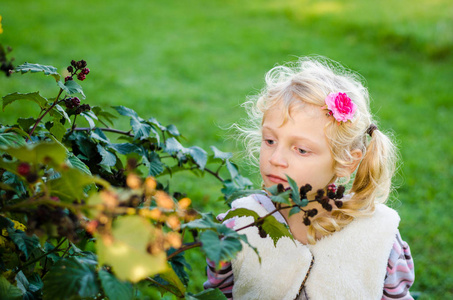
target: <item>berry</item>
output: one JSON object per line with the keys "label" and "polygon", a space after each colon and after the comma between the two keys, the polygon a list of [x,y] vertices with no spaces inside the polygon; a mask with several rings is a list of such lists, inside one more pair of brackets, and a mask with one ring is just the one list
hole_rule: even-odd
{"label": "berry", "polygon": [[83,74],[88,75],[90,71],[88,68],[83,68],[81,71]]}
{"label": "berry", "polygon": [[28,163],[24,162],[23,162],[21,163],[20,163],[17,169],[18,173],[22,176],[27,176],[30,172],[31,167],[30,166]]}
{"label": "berry", "polygon": [[68,66],[67,69],[68,72],[73,73],[74,70],[72,66]]}
{"label": "berry", "polygon": [[74,106],[79,106],[80,104],[80,99],[78,97],[75,97],[71,98],[71,101]]}
{"label": "berry", "polygon": [[65,82],[70,81],[68,80],[73,80],[73,77],[72,76],[69,76],[65,77]]}
{"label": "berry", "polygon": [[337,190],[336,193],[336,198],[339,199],[343,198],[345,190],[345,187],[342,185],[340,185]]}
{"label": "berry", "polygon": [[85,68],[87,66],[87,62],[84,60],[80,60],[80,62],[81,68]]}
{"label": "berry", "polygon": [[309,226],[311,223],[310,219],[307,217],[306,216],[303,220],[303,223],[307,226]]}
{"label": "berry", "polygon": [[284,192],[284,188],[283,184],[279,183],[277,186],[277,189],[278,193],[283,193]]}
{"label": "berry", "polygon": [[76,61],[75,60],[71,60],[71,65],[75,67],[76,67]]}
{"label": "berry", "polygon": [[318,212],[317,209],[312,209],[307,212],[308,217],[312,217],[316,216]]}
{"label": "berry", "polygon": [[336,201],[335,202],[336,207],[337,205],[337,208],[341,208],[343,205],[343,201],[338,200]]}
{"label": "berry", "polygon": [[81,73],[80,73],[77,75],[77,79],[81,81],[85,80],[86,76],[85,74]]}

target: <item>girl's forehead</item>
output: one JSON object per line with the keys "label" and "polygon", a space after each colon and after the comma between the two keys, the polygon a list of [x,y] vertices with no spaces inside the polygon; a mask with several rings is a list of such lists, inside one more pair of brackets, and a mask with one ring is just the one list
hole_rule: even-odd
{"label": "girl's forehead", "polygon": [[310,118],[316,118],[326,116],[323,112],[321,107],[319,106],[302,101],[297,101],[299,102],[293,103],[287,107],[282,103],[277,103],[264,112],[262,122],[263,124],[268,116],[272,115],[272,119],[277,118],[281,120],[281,125],[283,125],[290,120],[293,120],[293,116],[296,114],[303,114]]}

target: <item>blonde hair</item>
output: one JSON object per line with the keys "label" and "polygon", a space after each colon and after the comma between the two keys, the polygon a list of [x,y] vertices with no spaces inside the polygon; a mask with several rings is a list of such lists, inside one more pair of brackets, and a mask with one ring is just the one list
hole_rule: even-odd
{"label": "blonde hair", "polygon": [[391,189],[391,180],[395,170],[396,156],[396,148],[389,137],[380,130],[374,130],[371,137],[367,137],[367,130],[371,124],[377,124],[370,112],[368,91],[364,85],[362,77],[337,63],[322,57],[304,57],[293,63],[275,67],[268,72],[265,77],[266,85],[260,94],[249,98],[245,105],[248,115],[247,126],[235,126],[239,131],[239,139],[244,141],[246,152],[254,164],[258,164],[258,159],[261,140],[261,126],[265,113],[271,108],[280,103],[285,106],[285,119],[289,117],[291,110],[306,103],[321,107],[325,105],[325,98],[330,93],[342,92],[347,94],[357,106],[356,112],[351,122],[339,124],[334,118],[325,126],[325,132],[335,164],[335,172],[341,177],[345,177],[347,183],[352,179],[346,168],[357,163],[351,153],[355,149],[361,150],[363,155],[355,174],[349,192],[353,196],[345,202],[341,208],[335,208],[329,216],[319,216],[313,219],[308,229],[308,239],[310,243],[315,243],[316,239],[340,230],[348,224],[355,218],[360,216],[371,215],[375,209],[375,203],[384,203],[388,197]]}

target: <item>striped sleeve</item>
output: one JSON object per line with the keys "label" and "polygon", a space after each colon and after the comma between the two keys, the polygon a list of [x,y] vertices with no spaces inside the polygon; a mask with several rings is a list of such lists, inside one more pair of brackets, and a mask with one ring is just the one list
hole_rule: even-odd
{"label": "striped sleeve", "polygon": [[398,232],[388,261],[386,278],[385,279],[382,299],[388,300],[392,299],[407,300],[414,298],[410,295],[409,289],[412,285],[415,277],[413,260],[411,254],[410,249],[407,243],[401,239],[399,232]]}
{"label": "striped sleeve", "polygon": [[[231,262],[221,262],[220,267],[215,265],[213,261],[206,259],[207,263],[207,281],[203,285],[204,289],[214,288],[219,288],[228,299],[233,299],[232,294],[234,283],[234,279],[232,267]],[[228,220],[223,224],[230,228],[234,227],[234,218]],[[226,214],[220,215],[218,217],[219,220],[223,220],[223,218]]]}

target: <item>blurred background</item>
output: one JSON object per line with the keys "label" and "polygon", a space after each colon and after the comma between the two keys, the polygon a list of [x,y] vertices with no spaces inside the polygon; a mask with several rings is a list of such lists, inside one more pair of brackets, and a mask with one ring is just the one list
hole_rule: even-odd
{"label": "blurred background", "polygon": [[[453,245],[452,223],[453,211],[453,123],[451,119],[453,115],[453,2],[449,0],[316,1],[312,0],[188,0],[184,1],[166,0],[102,1],[1,0],[0,7],[3,32],[0,36],[0,44],[14,48],[9,57],[15,57],[14,65],[26,62],[53,65],[63,72],[71,60],[86,60],[91,71],[82,85],[88,98],[83,103],[105,107],[123,105],[136,110],[142,118],[156,117],[164,125],[175,124],[184,136],[183,146],[196,145],[208,150],[211,144],[222,150],[236,153],[241,150],[241,145],[228,137],[226,127],[246,117],[240,103],[263,87],[265,72],[277,64],[298,60],[298,56],[317,54],[329,57],[358,72],[365,77],[373,100],[372,108],[379,121],[379,129],[392,131],[400,149],[401,165],[396,181],[398,187],[390,203],[401,214],[400,232],[410,246],[415,261],[416,281],[411,290],[421,293],[419,299],[453,299],[453,264],[451,260]],[[218,213],[225,209],[220,196],[219,185],[213,179],[182,176],[177,184],[193,199],[196,209]],[[17,91],[23,93],[39,91],[43,96],[54,97],[59,90],[46,76],[16,74],[8,78],[0,73],[0,96]],[[37,116],[34,103],[15,102],[0,113],[1,124],[13,124],[18,117]],[[202,259],[194,250],[187,259],[199,260],[200,268],[192,270],[190,291],[200,291],[205,278]],[[236,160],[243,172],[259,185],[258,175],[254,169],[245,167],[239,155]]]}

